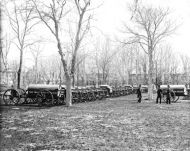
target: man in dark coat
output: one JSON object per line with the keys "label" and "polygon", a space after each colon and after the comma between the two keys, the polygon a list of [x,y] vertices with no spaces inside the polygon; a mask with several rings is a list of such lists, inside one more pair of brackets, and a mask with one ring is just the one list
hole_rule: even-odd
{"label": "man in dark coat", "polygon": [[137,88],[137,93],[138,103],[141,103],[142,95],[141,89],[141,85],[140,84],[138,90]]}
{"label": "man in dark coat", "polygon": [[160,89],[160,85],[158,85],[157,91],[157,95],[156,102],[157,104],[159,99],[160,99],[160,103],[161,105],[162,94],[162,90]]}
{"label": "man in dark coat", "polygon": [[168,87],[166,91],[166,102],[167,104],[171,104],[171,90],[169,84]]}

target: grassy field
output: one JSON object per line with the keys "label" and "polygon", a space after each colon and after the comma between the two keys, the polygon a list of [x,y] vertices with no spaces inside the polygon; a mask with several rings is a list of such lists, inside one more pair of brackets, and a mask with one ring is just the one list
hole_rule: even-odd
{"label": "grassy field", "polygon": [[130,96],[115,98],[92,102],[76,104],[69,108],[62,106],[57,106],[49,108],[26,107],[2,107],[1,116],[1,129],[0,144],[1,150],[53,150],[82,151],[86,150],[97,151],[104,151],[108,150],[113,151],[122,150],[126,151],[153,150],[163,150],[190,151],[190,101],[181,100],[177,103],[174,103],[170,105],[164,103],[162,104],[155,104],[155,102],[148,102],[147,100],[143,100],[141,104],[137,103],[135,96],[131,95]]}

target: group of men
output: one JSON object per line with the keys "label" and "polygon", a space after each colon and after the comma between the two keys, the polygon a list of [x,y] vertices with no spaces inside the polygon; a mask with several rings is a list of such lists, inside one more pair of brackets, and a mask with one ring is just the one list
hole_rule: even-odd
{"label": "group of men", "polygon": [[[162,88],[161,90],[160,85],[158,85],[157,90],[157,94],[156,103],[160,103],[161,104],[162,97],[163,93]],[[166,102],[167,104],[171,104],[171,94],[172,92],[169,85],[167,86],[166,95]],[[138,103],[141,103],[142,97],[142,93],[141,86],[140,84],[137,90],[137,93]]]}

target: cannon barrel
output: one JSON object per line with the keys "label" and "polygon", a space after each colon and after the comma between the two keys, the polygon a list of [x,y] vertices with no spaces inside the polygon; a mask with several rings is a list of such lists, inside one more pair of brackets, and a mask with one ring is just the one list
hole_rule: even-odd
{"label": "cannon barrel", "polygon": [[[187,94],[187,89],[185,85],[170,85],[170,89],[174,91],[176,96],[186,96]],[[167,88],[167,85],[161,85],[160,87],[164,92]]]}
{"label": "cannon barrel", "polygon": [[61,99],[63,104],[65,97],[65,87],[64,85],[58,86],[60,85],[55,85],[39,84],[30,84],[27,88],[27,100],[31,100],[30,101],[26,101],[26,102],[30,102],[32,103],[36,102],[41,105],[40,103],[43,102],[41,103],[46,103],[46,104],[48,103],[49,105],[58,104],[59,100]]}
{"label": "cannon barrel", "polygon": [[[54,85],[40,84],[31,84],[26,88],[29,90],[34,90],[32,89],[41,90],[45,90],[43,89],[50,90],[59,90],[60,89],[59,85]],[[63,85],[61,85],[61,88],[65,88],[65,86]]]}

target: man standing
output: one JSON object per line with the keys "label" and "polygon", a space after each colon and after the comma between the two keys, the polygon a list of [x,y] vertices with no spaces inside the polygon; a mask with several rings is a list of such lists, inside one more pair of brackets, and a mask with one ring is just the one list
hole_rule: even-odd
{"label": "man standing", "polygon": [[141,103],[142,95],[141,89],[141,85],[140,84],[138,90],[137,88],[137,93],[138,103]]}
{"label": "man standing", "polygon": [[159,99],[160,99],[160,103],[161,105],[162,94],[162,90],[160,89],[160,85],[158,85],[157,91],[157,95],[156,102],[157,104]]}
{"label": "man standing", "polygon": [[171,104],[171,90],[169,84],[166,92],[166,102],[167,104]]}

